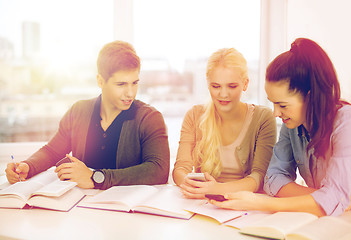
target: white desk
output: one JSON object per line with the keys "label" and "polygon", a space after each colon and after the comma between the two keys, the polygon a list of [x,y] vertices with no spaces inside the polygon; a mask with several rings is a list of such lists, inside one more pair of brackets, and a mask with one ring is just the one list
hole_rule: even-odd
{"label": "white desk", "polygon": [[[220,239],[228,239],[251,240],[256,238],[240,234],[237,229],[230,227],[221,225],[216,221],[208,217],[197,215],[193,216],[190,220],[186,220],[152,215],[139,213],[129,213],[76,207],[68,212],[63,212],[40,209],[0,209],[0,239],[58,239],[62,240],[71,239],[92,239],[96,240],[103,239],[121,239],[164,240],[184,240],[188,239],[193,240],[201,239],[205,240]],[[5,176],[0,176],[0,183],[7,181]]]}
{"label": "white desk", "polygon": [[202,239],[255,239],[255,238],[239,234],[237,229],[220,225],[214,220],[200,215],[196,215],[189,220],[185,220],[137,213],[129,213],[80,208],[76,207],[69,212],[62,212],[39,209],[0,209],[0,239],[92,239],[96,240],[101,239],[150,239],[154,240],[161,239],[169,240],[174,239],[178,240],[189,239],[193,240]]}
{"label": "white desk", "polygon": [[[189,220],[185,220],[151,215],[136,213],[128,213],[98,210],[75,207],[69,212],[62,212],[39,209],[0,209],[0,239],[74,239],[92,239],[96,240],[101,239],[154,239],[152,240],[164,239],[169,240],[174,239],[178,240],[189,239],[193,240],[202,239],[254,239],[251,237],[242,235],[235,229],[230,227],[219,225],[216,221],[206,217],[196,215]],[[43,143],[34,144],[30,143],[16,144],[18,143],[0,144],[0,184],[6,181],[4,171],[12,153],[16,152],[16,160],[23,160],[40,147]]]}

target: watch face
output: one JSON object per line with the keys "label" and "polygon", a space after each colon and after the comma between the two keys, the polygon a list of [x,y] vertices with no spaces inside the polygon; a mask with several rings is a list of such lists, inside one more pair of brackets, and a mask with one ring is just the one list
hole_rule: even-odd
{"label": "watch face", "polygon": [[95,171],[93,175],[93,180],[97,183],[101,183],[103,182],[105,178],[104,174],[100,171]]}

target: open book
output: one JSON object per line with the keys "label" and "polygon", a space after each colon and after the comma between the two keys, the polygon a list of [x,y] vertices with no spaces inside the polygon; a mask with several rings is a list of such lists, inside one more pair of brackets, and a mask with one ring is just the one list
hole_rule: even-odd
{"label": "open book", "polygon": [[165,185],[149,186],[151,185],[133,185],[131,186],[114,186],[90,198],[87,198],[78,204],[78,207],[83,207],[100,209],[105,210],[111,210],[129,212],[138,212],[185,219],[190,219],[193,214],[183,209],[186,207],[195,204],[201,204],[205,202],[205,200],[201,200],[187,199],[183,197],[177,186]]}
{"label": "open book", "polygon": [[[240,232],[244,234],[268,238],[275,239],[300,240],[327,240],[331,239],[335,240],[342,239],[349,234],[351,234],[351,223],[346,221],[339,217],[326,216],[319,218],[312,214],[300,212],[279,212],[266,216],[262,216],[258,219],[247,224],[240,229]],[[238,218],[237,221],[244,220],[246,216],[241,217],[243,218]],[[248,219],[254,215],[247,214]]]}
{"label": "open book", "polygon": [[206,202],[202,204],[195,204],[184,207],[187,211],[201,215],[209,217],[214,219],[220,223],[225,225],[228,223],[232,220],[238,218],[247,214],[247,211],[238,211],[220,208],[217,207],[207,202]]}
{"label": "open book", "polygon": [[68,211],[85,196],[76,186],[78,183],[66,181],[60,181],[52,168],[25,181],[18,182],[7,187],[0,191],[0,208],[22,208],[26,206],[26,204],[32,207],[37,207],[63,211]]}

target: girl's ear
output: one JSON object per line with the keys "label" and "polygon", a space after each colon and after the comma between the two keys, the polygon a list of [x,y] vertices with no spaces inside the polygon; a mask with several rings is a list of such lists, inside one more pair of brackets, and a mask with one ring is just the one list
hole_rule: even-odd
{"label": "girl's ear", "polygon": [[248,77],[247,79],[244,80],[244,84],[243,91],[246,91],[248,87],[249,81]]}

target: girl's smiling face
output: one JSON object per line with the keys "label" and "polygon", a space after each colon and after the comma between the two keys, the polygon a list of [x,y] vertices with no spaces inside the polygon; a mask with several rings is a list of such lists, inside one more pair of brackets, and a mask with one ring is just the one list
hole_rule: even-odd
{"label": "girl's smiling face", "polygon": [[307,130],[306,121],[306,104],[303,96],[299,92],[295,92],[289,91],[289,81],[280,81],[276,82],[265,80],[265,89],[267,96],[268,100],[272,102],[274,106],[274,113],[273,111],[275,117],[280,117],[286,126],[290,129],[295,128],[303,124]]}

